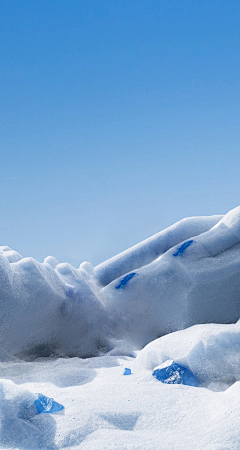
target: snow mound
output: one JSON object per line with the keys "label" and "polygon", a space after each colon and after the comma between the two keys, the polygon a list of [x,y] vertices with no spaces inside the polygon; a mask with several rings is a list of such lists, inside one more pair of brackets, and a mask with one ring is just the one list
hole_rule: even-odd
{"label": "snow mound", "polygon": [[114,355],[114,347],[118,345],[130,352],[141,349],[147,344],[159,337],[197,324],[212,323],[234,323],[240,318],[240,276],[240,206],[224,216],[199,217],[187,218],[94,268],[89,262],[83,262],[78,269],[66,263],[59,264],[55,257],[49,256],[41,263],[31,258],[23,258],[16,252],[5,246],[0,247],[0,309],[1,313],[0,344],[3,353],[27,360],[51,355],[88,357],[98,355],[111,350]]}
{"label": "snow mound", "polygon": [[[164,231],[163,234],[153,238],[136,248],[130,249],[128,253],[123,254],[95,269],[96,275],[101,274],[100,281],[103,280],[103,270],[108,274],[112,270],[115,276],[118,260],[121,268],[124,257],[133,264],[128,263],[128,270],[133,270],[137,274],[121,289],[116,289],[126,275],[116,278],[103,288],[101,292],[104,299],[105,307],[112,321],[112,333],[118,339],[124,339],[131,343],[132,348],[141,348],[149,342],[163,335],[201,323],[235,323],[240,317],[240,218],[240,206],[231,211],[220,220],[215,218],[199,220],[199,227],[204,225],[204,231],[197,235],[196,230],[191,219],[186,219]],[[148,244],[151,249],[154,241],[157,245],[156,259],[146,265],[142,265],[141,254]],[[158,246],[160,236],[164,237],[165,247],[160,250]],[[181,241],[183,228],[185,231],[186,242]],[[132,254],[141,255],[134,261]],[[172,234],[175,238],[173,247]]]}
{"label": "snow mound", "polygon": [[20,261],[22,258],[22,256],[17,252],[11,249],[7,246],[0,246],[0,255],[2,255],[10,262],[8,263],[12,263]]}
{"label": "snow mound", "polygon": [[175,332],[162,337],[148,344],[144,349],[139,352],[135,362],[138,370],[145,370],[151,373],[160,367],[164,367],[163,364],[170,360],[188,369],[196,378],[204,386],[214,390],[224,390],[237,381],[240,381],[240,320],[235,324],[212,324],[196,325],[184,330]]}
{"label": "snow mound", "polygon": [[[0,344],[6,351],[16,356],[28,358],[51,355],[52,353],[70,355],[81,354],[81,356],[88,356],[98,354],[99,350],[105,343],[103,336],[102,327],[104,322],[103,308],[94,291],[96,289],[93,283],[89,282],[81,270],[77,270],[69,264],[59,264],[53,269],[54,262],[52,258],[42,264],[31,258],[24,258],[14,263],[10,263],[3,253],[0,257],[0,305],[1,311]],[[99,326],[94,326],[99,320]]]}
{"label": "snow mound", "polygon": [[[125,357],[121,358],[106,355],[101,357],[93,357],[88,359],[72,358],[53,360],[47,359],[31,362],[19,361],[12,363],[0,363],[0,404],[1,422],[0,447],[6,450],[11,448],[25,450],[52,449],[75,449],[84,450],[88,449],[151,450],[155,449],[162,450],[223,450],[239,450],[240,382],[236,382],[224,392],[214,392],[208,389],[181,384],[163,384],[142,368],[137,369],[134,358]],[[42,392],[43,396],[54,400],[65,408],[61,411],[47,414],[41,413],[37,414],[33,406],[36,400],[36,392]],[[131,376],[122,376],[126,367],[131,369]]]}
{"label": "snow mound", "polygon": [[50,417],[46,418],[44,414],[37,415],[37,409],[34,402],[37,401],[37,395],[25,388],[17,385],[13,382],[9,380],[0,380],[0,405],[1,423],[0,444],[1,448],[17,448],[26,449],[49,448],[53,442],[56,428],[54,419]]}

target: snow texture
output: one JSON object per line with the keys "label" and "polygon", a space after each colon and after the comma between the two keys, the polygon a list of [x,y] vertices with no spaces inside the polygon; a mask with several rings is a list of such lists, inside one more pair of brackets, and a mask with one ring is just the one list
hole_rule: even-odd
{"label": "snow texture", "polygon": [[136,273],[133,273],[126,275],[120,282],[116,287],[116,289],[123,288],[128,282],[129,281],[136,275]]}
{"label": "snow texture", "polygon": [[240,208],[236,208],[225,216],[197,217],[185,219],[111,259],[94,268],[87,262],[81,263],[79,270],[67,263],[59,264],[55,257],[49,256],[41,263],[31,258],[22,258],[19,254],[6,246],[0,247],[0,294],[1,310],[0,347],[11,355],[27,359],[50,355],[87,357],[99,355],[103,349],[112,350],[114,340],[123,341],[134,350],[141,348],[149,342],[164,334],[199,323],[214,322],[235,322],[239,317],[239,309],[238,294],[240,286],[238,277],[240,261],[238,248],[240,236]]}
{"label": "snow texture", "polygon": [[74,449],[169,450],[173,448],[180,450],[239,450],[240,384],[240,206],[224,216],[199,217],[187,218],[94,268],[89,262],[83,262],[78,269],[66,263],[59,264],[55,257],[49,256],[41,263],[31,258],[23,258],[20,254],[6,246],[0,248],[0,449]]}

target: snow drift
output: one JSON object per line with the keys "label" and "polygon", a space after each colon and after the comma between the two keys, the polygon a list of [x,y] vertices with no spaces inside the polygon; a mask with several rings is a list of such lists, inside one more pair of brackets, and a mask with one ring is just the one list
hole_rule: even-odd
{"label": "snow drift", "polygon": [[25,258],[5,245],[0,250],[0,447],[6,449],[70,449],[169,450],[173,448],[188,450],[239,450],[240,334],[240,206],[224,216],[198,217],[185,219],[94,268],[89,262],[83,262],[78,270],[69,264],[59,264],[55,257],[48,256],[42,264],[32,258]]}
{"label": "snow drift", "polygon": [[81,263],[79,270],[67,263],[61,264],[53,257],[47,257],[42,264],[31,258],[22,258],[20,254],[5,246],[0,248],[0,310],[1,314],[0,345],[2,354],[8,354],[28,359],[55,354],[61,356],[78,356],[83,357],[94,356],[110,350],[117,345],[122,345],[126,348],[139,349],[160,336],[201,323],[234,323],[240,318],[240,207],[234,209],[224,216],[201,217],[187,218],[94,268],[87,262]]}

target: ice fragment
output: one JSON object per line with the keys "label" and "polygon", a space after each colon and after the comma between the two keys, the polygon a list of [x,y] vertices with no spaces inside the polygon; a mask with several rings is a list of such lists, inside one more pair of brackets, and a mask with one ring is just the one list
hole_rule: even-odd
{"label": "ice fragment", "polygon": [[183,253],[184,253],[184,252],[194,241],[192,240],[190,240],[186,242],[181,245],[177,250],[177,252],[172,255],[174,256],[178,256]]}
{"label": "ice fragment", "polygon": [[163,383],[168,384],[182,384],[191,386],[200,387],[201,385],[192,373],[186,368],[178,364],[171,360],[168,360],[164,365],[164,367],[160,366],[160,367],[155,369],[152,374],[155,378]]}
{"label": "ice fragment", "polygon": [[60,411],[65,408],[64,407],[64,406],[58,403],[52,398],[47,397],[41,394],[36,394],[38,395],[38,399],[34,401],[37,411],[38,414],[43,413],[51,413],[55,412]]}
{"label": "ice fragment", "polygon": [[122,288],[127,284],[129,280],[133,278],[136,274],[137,273],[131,273],[127,275],[120,281],[119,285],[116,286],[116,289],[118,289]]}

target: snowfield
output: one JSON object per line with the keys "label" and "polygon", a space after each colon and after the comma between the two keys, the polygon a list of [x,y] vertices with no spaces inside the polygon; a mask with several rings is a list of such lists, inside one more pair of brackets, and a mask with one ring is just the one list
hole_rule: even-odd
{"label": "snowfield", "polygon": [[224,216],[197,217],[187,218],[94,268],[89,262],[83,262],[78,269],[66,263],[60,265],[55,257],[48,256],[42,264],[32,258],[23,258],[20,254],[6,246],[0,247],[0,302],[1,306],[0,347],[0,449],[31,449],[136,450],[240,450],[239,422],[240,416],[240,206]]}

